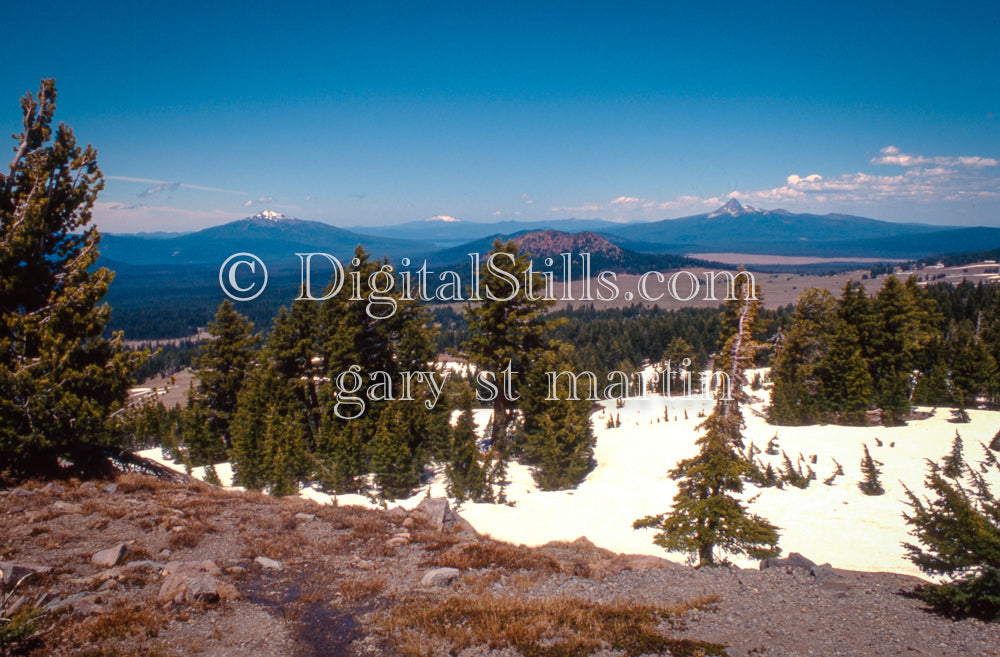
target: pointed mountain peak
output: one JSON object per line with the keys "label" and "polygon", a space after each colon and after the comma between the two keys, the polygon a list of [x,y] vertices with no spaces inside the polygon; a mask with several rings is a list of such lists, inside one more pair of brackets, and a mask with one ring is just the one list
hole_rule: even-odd
{"label": "pointed mountain peak", "polygon": [[279,222],[294,221],[293,217],[277,212],[269,210],[265,210],[249,218],[252,220],[258,220],[272,222]]}
{"label": "pointed mountain peak", "polygon": [[709,214],[707,218],[713,218],[721,216],[731,216],[736,217],[748,214],[759,212],[756,208],[742,205],[734,196],[728,200],[724,205]]}

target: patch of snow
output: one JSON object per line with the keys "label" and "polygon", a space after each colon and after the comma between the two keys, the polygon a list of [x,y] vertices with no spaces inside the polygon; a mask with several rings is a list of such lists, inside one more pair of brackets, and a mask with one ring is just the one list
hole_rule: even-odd
{"label": "patch of snow", "polygon": [[[818,563],[830,562],[834,567],[865,571],[884,571],[924,576],[906,557],[902,542],[914,542],[902,514],[909,509],[904,498],[904,485],[924,496],[925,458],[938,460],[949,452],[956,428],[962,436],[967,459],[974,464],[983,457],[982,443],[989,443],[1000,424],[999,412],[970,410],[970,424],[950,424],[948,409],[939,409],[932,417],[895,428],[834,426],[774,427],[761,418],[767,399],[744,407],[745,440],[763,451],[771,438],[777,433],[778,456],[757,455],[777,471],[783,466],[781,449],[796,463],[800,454],[817,475],[807,489],[746,487],[743,496],[751,512],[762,515],[780,528],[782,553],[799,552]],[[513,462],[509,465],[508,505],[464,503],[458,510],[478,531],[515,544],[540,545],[553,540],[572,540],[585,535],[597,545],[617,552],[663,556],[681,563],[686,555],[666,552],[652,543],[654,529],[632,530],[634,519],[669,511],[678,486],[667,474],[680,460],[695,455],[699,411],[710,414],[713,401],[652,395],[646,398],[626,400],[619,410],[613,400],[602,402],[591,418],[597,439],[595,451],[596,467],[575,490],[548,492],[536,488],[529,468]],[[882,463],[880,480],[886,491],[882,496],[865,496],[859,490],[861,454],[866,443],[873,458]],[[410,498],[389,503],[413,509],[426,495],[446,496],[444,467],[436,466],[433,478]],[[331,495],[308,486],[300,494],[317,502],[377,506],[378,502],[363,495]],[[490,409],[475,409],[474,416],[481,434],[490,417]],[[228,463],[215,465],[221,481],[232,483],[232,470]],[[147,450],[139,454],[178,469],[157,450]],[[822,483],[836,468],[834,458],[845,470],[830,487]],[[736,566],[756,568],[756,561],[733,557]],[[606,429],[608,417],[619,416],[621,427]],[[193,475],[202,478],[204,468],[195,468]],[[647,378],[654,371],[648,366],[643,373]],[[750,393],[767,398],[764,390]],[[818,463],[808,463],[814,453]],[[667,410],[670,422],[662,421]]]}

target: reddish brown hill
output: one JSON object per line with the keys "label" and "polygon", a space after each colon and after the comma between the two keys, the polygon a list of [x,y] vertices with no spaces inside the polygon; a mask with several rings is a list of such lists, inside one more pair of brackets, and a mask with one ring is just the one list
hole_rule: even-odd
{"label": "reddish brown hill", "polygon": [[545,230],[526,233],[513,239],[521,249],[536,257],[556,256],[561,253],[569,252],[575,254],[584,253],[601,254],[612,260],[620,260],[624,254],[624,250],[606,239],[592,232],[584,232],[572,234],[554,230]]}

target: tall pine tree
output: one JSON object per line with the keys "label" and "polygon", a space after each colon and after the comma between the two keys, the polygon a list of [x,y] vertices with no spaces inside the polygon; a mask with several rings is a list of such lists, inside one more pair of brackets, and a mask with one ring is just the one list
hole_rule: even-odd
{"label": "tall pine tree", "polygon": [[57,95],[53,79],[43,80],[36,95],[27,94],[21,99],[22,131],[15,135],[15,154],[7,172],[0,172],[0,464],[0,470],[19,477],[57,469],[59,458],[74,460],[78,444],[117,441],[109,426],[109,416],[124,405],[133,372],[141,363],[145,355],[125,352],[120,333],[107,340],[103,334],[110,317],[110,308],[101,302],[114,275],[107,268],[97,268],[99,233],[91,224],[92,208],[104,184],[93,147],[79,147],[71,129],[62,124],[52,127]]}
{"label": "tall pine tree", "polygon": [[779,554],[777,528],[765,519],[750,513],[736,495],[743,491],[743,479],[752,475],[755,466],[743,455],[743,422],[740,405],[747,402],[745,368],[752,362],[756,347],[751,333],[759,302],[745,277],[738,277],[736,300],[727,301],[723,328],[730,331],[718,363],[719,369],[730,378],[730,387],[719,386],[713,411],[700,426],[705,432],[697,441],[701,451],[695,457],[683,460],[668,474],[679,483],[672,510],[663,514],[645,517],[634,522],[634,528],[652,527],[658,529],[653,542],[669,551],[689,552],[697,555],[698,566],[719,565],[716,552],[743,554],[759,559]]}
{"label": "tall pine tree", "polygon": [[572,391],[567,376],[575,376],[574,351],[570,345],[553,343],[531,365],[525,385],[522,389],[521,407],[524,417],[518,441],[526,462],[532,466],[534,480],[542,490],[557,490],[571,488],[579,484],[595,465],[593,454],[596,441],[590,418],[594,403],[588,399],[591,392],[582,380],[579,390]]}
{"label": "tall pine tree", "polygon": [[771,376],[773,383],[768,418],[772,424],[793,425],[811,424],[818,421],[823,413],[825,391],[818,369],[829,351],[830,337],[834,332],[837,321],[837,302],[828,291],[812,288],[803,293],[797,301],[791,324],[774,354]]}
{"label": "tall pine tree", "polygon": [[[493,411],[489,432],[493,465],[490,470],[491,483],[501,486],[498,498],[502,501],[507,459],[511,456],[510,431],[518,401],[518,389],[524,382],[529,366],[544,345],[543,338],[544,327],[542,313],[555,302],[545,299],[544,281],[538,273],[529,273],[531,263],[527,255],[521,253],[517,244],[511,241],[505,243],[497,239],[480,267],[479,275],[481,299],[468,307],[465,314],[471,335],[461,346],[466,358],[482,372],[491,372],[498,376],[507,369],[517,373],[511,383],[512,398],[508,398],[502,385],[492,401]],[[533,290],[527,289],[529,281]]]}
{"label": "tall pine tree", "polygon": [[229,300],[225,300],[219,307],[213,321],[208,324],[210,338],[202,346],[191,364],[199,383],[190,393],[189,408],[198,407],[203,411],[201,419],[205,422],[204,433],[208,437],[207,444],[189,444],[189,456],[193,464],[213,463],[225,460],[227,451],[232,445],[230,426],[237,404],[237,398],[246,380],[251,362],[256,353],[259,338],[253,333],[253,325],[245,317],[234,310]]}

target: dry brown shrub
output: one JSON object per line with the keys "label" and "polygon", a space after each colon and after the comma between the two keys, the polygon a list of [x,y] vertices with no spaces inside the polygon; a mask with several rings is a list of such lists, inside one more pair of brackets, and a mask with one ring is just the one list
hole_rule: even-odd
{"label": "dry brown shrub", "polygon": [[410,530],[414,542],[422,544],[425,550],[432,551],[441,551],[446,550],[460,544],[468,542],[468,538],[452,533],[444,533],[428,527],[425,525]]}
{"label": "dry brown shrub", "polygon": [[80,502],[84,515],[95,514],[99,514],[111,519],[119,519],[125,516],[130,510],[126,505],[106,501],[99,498],[91,498]]}
{"label": "dry brown shrub", "polygon": [[382,537],[390,533],[391,528],[387,524],[384,519],[377,517],[355,517],[352,524],[349,525],[354,537],[362,540],[366,539]]}
{"label": "dry brown shrub", "polygon": [[495,542],[478,542],[458,545],[431,558],[433,565],[440,567],[450,567],[466,570],[489,568],[500,568],[512,570],[526,570],[548,572],[560,572],[560,567],[557,561],[530,548]]}
{"label": "dry brown shrub", "polygon": [[258,534],[248,537],[245,542],[246,546],[242,553],[243,558],[254,558],[261,555],[278,560],[285,560],[299,555],[306,544],[296,534],[279,531],[274,531],[262,535]]}
{"label": "dry brown shrub", "polygon": [[87,617],[84,621],[73,626],[70,639],[75,643],[90,643],[130,637],[155,637],[168,620],[165,614],[154,605],[144,606],[131,601],[117,600],[105,612]]}
{"label": "dry brown shrub", "polygon": [[467,573],[462,576],[461,581],[464,586],[468,588],[471,593],[475,595],[483,595],[497,583],[501,578],[501,573],[495,569],[480,573]]}
{"label": "dry brown shrub", "polygon": [[355,602],[378,595],[386,588],[386,581],[384,577],[376,576],[370,576],[362,578],[352,578],[339,581],[338,587],[345,600]]}
{"label": "dry brown shrub", "polygon": [[488,595],[453,596],[442,600],[415,599],[395,607],[378,621],[378,630],[395,642],[398,650],[406,656],[428,655],[434,645],[443,646],[451,655],[475,646],[486,646],[492,649],[514,648],[526,657],[581,657],[602,649],[621,651],[630,656],[667,653],[680,656],[725,655],[724,647],[719,645],[669,637],[657,628],[664,621],[680,624],[679,616],[689,609],[710,607],[717,599],[705,598],[670,607],[661,607],[625,602],[602,604],[571,598],[526,599]]}
{"label": "dry brown shrub", "polygon": [[205,533],[205,529],[199,526],[189,526],[178,532],[171,532],[167,540],[168,546],[173,550],[196,547],[200,542]]}
{"label": "dry brown shrub", "polygon": [[137,473],[125,473],[118,476],[115,481],[118,491],[122,493],[132,493],[140,491],[147,491],[154,492],[174,488],[175,485],[150,476]]}

